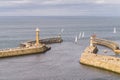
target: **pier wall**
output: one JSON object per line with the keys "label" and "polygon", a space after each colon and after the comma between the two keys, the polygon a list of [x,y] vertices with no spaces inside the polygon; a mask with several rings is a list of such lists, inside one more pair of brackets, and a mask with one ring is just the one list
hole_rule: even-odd
{"label": "pier wall", "polygon": [[63,42],[63,39],[62,38],[58,36],[59,37],[48,38],[40,40],[41,43],[46,44],[59,43]]}
{"label": "pier wall", "polygon": [[119,73],[120,73],[120,58],[110,56],[102,55],[94,53],[95,50],[96,52],[97,48],[98,47],[92,47],[90,46],[86,48],[82,54],[80,59],[80,63],[83,64],[91,66],[100,68],[114,72]]}
{"label": "pier wall", "polygon": [[[57,43],[61,43],[63,41],[61,37],[54,37],[52,38],[48,38],[39,40],[40,43],[47,44]],[[34,44],[36,41],[31,41],[27,42],[30,43]]]}
{"label": "pier wall", "polygon": [[119,49],[119,45],[116,43],[112,41],[103,39],[95,38],[97,39],[93,39],[93,43],[100,45],[102,45],[112,49],[113,50]]}
{"label": "pier wall", "polygon": [[115,42],[108,40],[96,38],[94,40],[93,38],[93,43],[96,44],[100,45],[105,46],[111,49],[117,54],[119,54],[120,53],[119,44],[118,44]]}
{"label": "pier wall", "polygon": [[24,55],[36,53],[42,53],[50,49],[50,47],[42,46],[40,47],[35,47],[25,48],[21,49],[23,48],[18,49],[20,48],[17,49],[17,48],[10,50],[0,51],[0,57],[4,57],[13,56]]}
{"label": "pier wall", "polygon": [[[59,37],[48,38],[39,40],[40,43],[48,45],[47,44],[59,43],[63,42],[63,39],[62,38],[58,36]],[[26,47],[27,45],[31,46],[35,44],[37,42],[35,41],[28,41],[23,43],[22,44],[21,42],[20,47]]]}

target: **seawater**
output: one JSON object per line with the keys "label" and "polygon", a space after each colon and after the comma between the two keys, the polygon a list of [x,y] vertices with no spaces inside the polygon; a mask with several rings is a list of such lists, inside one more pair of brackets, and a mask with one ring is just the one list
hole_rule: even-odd
{"label": "seawater", "polygon": [[[12,17],[0,17],[0,47],[1,49],[8,48],[13,48],[19,46],[19,44],[26,41],[35,40],[35,30],[36,28],[40,28],[40,38],[54,37],[61,33],[61,29],[64,29],[64,32],[61,34],[63,39],[63,43],[54,44],[50,45],[52,48],[51,50],[43,54],[38,54],[22,56],[6,58],[1,58],[0,61],[0,80],[119,80],[120,77],[119,74],[114,73],[96,68],[91,67],[80,64],[79,61],[81,54],[84,50],[89,44],[89,38],[94,32],[97,36],[97,37],[115,41],[119,44],[120,42],[120,17],[39,17],[41,16],[36,17],[32,17],[28,16],[28,17],[23,16],[19,17],[15,17],[11,16]],[[115,55],[112,51],[105,47],[99,46],[98,45],[99,50],[98,54],[105,54],[114,56]],[[80,32],[84,32],[85,34],[84,38],[80,38],[77,44],[74,43],[75,37],[79,35]],[[113,33],[113,28],[116,27],[118,33],[114,34]],[[107,49],[109,53],[104,53],[103,51]]]}

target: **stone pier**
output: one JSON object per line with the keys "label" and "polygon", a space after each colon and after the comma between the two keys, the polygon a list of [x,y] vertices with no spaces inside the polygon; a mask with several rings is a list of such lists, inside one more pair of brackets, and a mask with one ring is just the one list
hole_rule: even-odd
{"label": "stone pier", "polygon": [[96,38],[94,40],[93,38],[93,43],[97,45],[100,45],[105,46],[111,49],[117,54],[119,54],[120,52],[119,45],[115,42],[108,40]]}
{"label": "stone pier", "polygon": [[120,75],[120,58],[119,57],[115,57],[106,55],[103,55],[97,54],[98,49],[96,45],[97,44],[109,47],[110,48],[114,51],[117,52],[114,50],[119,50],[119,48],[118,44],[114,43],[116,42],[100,39],[95,38],[97,39],[95,39],[91,38],[90,41],[90,46],[87,47],[83,52],[80,58],[80,63],[83,64],[91,66],[96,67],[110,71],[117,73],[119,73]]}
{"label": "stone pier", "polygon": [[116,73],[120,73],[120,58],[116,57],[109,56],[97,54],[98,53],[93,53],[97,51],[97,47],[92,47],[90,46],[86,48],[82,54],[80,59],[80,63],[83,64],[91,66],[100,68],[111,71]]}

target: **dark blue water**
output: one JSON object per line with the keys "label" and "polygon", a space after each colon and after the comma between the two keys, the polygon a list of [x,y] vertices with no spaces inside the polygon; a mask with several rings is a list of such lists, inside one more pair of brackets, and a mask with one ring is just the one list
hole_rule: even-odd
{"label": "dark blue water", "polygon": [[[49,51],[43,54],[39,54],[23,56],[7,58],[1,58],[0,61],[0,80],[119,80],[120,76],[118,74],[103,70],[83,65],[80,64],[79,61],[80,56],[83,51],[89,44],[89,38],[94,32],[97,36],[97,37],[115,41],[119,43],[120,41],[120,21],[119,23],[120,19],[119,17],[0,17],[0,48],[6,48],[17,47],[20,43],[25,41],[34,40],[35,38],[35,30],[37,27],[40,28],[40,38],[44,38],[58,35],[61,31],[61,29],[64,29],[64,33],[63,31],[62,36],[64,40],[64,42],[59,44],[53,44],[51,45],[52,49]],[[84,32],[85,33],[85,37],[80,39],[77,44],[74,43],[75,37],[76,36],[78,36],[80,32]],[[109,52],[105,54],[111,55],[115,54],[110,50],[104,47],[98,46],[100,50],[99,49],[99,54],[104,54],[103,51],[107,49]],[[113,28],[116,27],[118,33],[114,34],[113,33]]]}

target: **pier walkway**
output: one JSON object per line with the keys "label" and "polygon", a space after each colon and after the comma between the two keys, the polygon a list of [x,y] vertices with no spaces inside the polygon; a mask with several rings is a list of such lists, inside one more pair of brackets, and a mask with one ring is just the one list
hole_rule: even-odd
{"label": "pier walkway", "polygon": [[105,46],[111,49],[116,53],[120,53],[119,44],[118,44],[115,42],[108,40],[96,38],[94,39],[93,40],[93,44],[97,44],[100,45]]}

